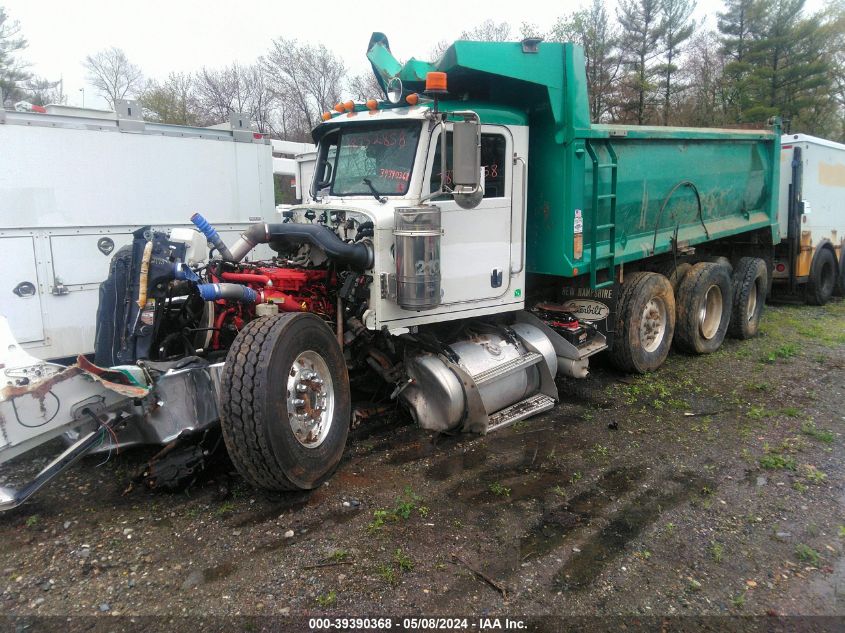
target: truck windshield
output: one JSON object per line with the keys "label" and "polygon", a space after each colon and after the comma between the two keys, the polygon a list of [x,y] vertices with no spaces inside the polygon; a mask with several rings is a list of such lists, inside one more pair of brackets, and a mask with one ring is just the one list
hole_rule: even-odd
{"label": "truck windshield", "polygon": [[[373,188],[381,195],[402,195],[407,194],[422,124],[413,120],[391,123],[347,124],[327,133],[321,140],[315,179],[315,193],[319,196],[321,191],[337,196],[373,195]],[[372,188],[366,183],[365,179],[370,181]]]}

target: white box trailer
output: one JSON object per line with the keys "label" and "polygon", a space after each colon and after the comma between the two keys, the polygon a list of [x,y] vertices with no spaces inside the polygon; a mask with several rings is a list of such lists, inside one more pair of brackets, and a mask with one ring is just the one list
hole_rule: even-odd
{"label": "white box trailer", "polygon": [[132,242],[132,231],[148,224],[160,229],[191,226],[189,218],[196,211],[215,224],[224,240],[231,243],[250,222],[276,220],[273,180],[274,166],[270,140],[252,131],[244,117],[233,116],[228,130],[153,124],[140,120],[138,103],[130,101],[119,104],[117,113],[50,106],[46,114],[0,111],[0,250],[4,264],[0,270],[0,313],[8,317],[14,337],[33,355],[47,360],[92,352],[99,285],[106,278],[113,253]]}
{"label": "white box trailer", "polygon": [[845,178],[845,145],[803,134],[789,134],[782,137],[778,220],[784,242],[776,248],[773,275],[775,283],[793,292],[801,291],[810,303],[823,304],[833,291],[845,292]]}

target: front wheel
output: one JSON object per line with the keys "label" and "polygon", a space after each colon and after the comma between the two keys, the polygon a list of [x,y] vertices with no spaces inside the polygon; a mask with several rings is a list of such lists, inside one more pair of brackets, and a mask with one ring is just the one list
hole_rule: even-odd
{"label": "front wheel", "polygon": [[657,369],[665,360],[669,352],[675,326],[675,303],[672,286],[666,276],[651,272],[637,272],[627,275],[621,287],[617,307],[613,342],[610,357],[616,367],[627,372],[645,373]]}
{"label": "front wheel", "polygon": [[310,313],[293,313],[254,319],[238,334],[227,355],[222,378],[220,412],[224,440],[232,461],[242,476],[255,487],[273,491],[314,489],[330,477],[340,461],[347,438],[351,412],[349,380],[342,352],[333,333],[321,319]]}

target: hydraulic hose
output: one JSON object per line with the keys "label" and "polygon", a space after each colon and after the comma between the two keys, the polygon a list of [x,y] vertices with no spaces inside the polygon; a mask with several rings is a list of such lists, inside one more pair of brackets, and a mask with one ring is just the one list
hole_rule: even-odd
{"label": "hydraulic hose", "polygon": [[200,231],[205,235],[207,239],[218,251],[224,260],[231,261],[241,261],[234,259],[232,254],[215,229],[200,213],[195,213],[191,216],[191,220]]}
{"label": "hydraulic hose", "polygon": [[250,287],[233,283],[208,283],[196,285],[200,295],[204,301],[215,301],[221,299],[239,301],[246,303],[255,303],[258,299],[258,293]]}
{"label": "hydraulic hose", "polygon": [[373,252],[371,246],[364,242],[350,244],[340,239],[331,229],[319,224],[306,224],[291,222],[270,224],[256,223],[243,232],[231,251],[232,261],[239,262],[259,243],[272,242],[284,247],[291,247],[304,243],[309,243],[322,249],[331,259],[348,264],[363,271],[373,266]]}

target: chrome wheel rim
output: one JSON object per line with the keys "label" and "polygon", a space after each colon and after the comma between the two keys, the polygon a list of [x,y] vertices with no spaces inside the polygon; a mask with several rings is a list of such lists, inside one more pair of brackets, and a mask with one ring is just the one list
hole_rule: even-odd
{"label": "chrome wheel rim", "polygon": [[700,330],[702,337],[708,340],[712,339],[718,331],[721,323],[723,303],[722,294],[720,289],[717,285],[713,285],[708,288],[699,314]]}
{"label": "chrome wheel rim", "polygon": [[667,313],[665,304],[662,299],[655,297],[647,302],[644,307],[640,324],[639,333],[641,346],[643,350],[650,353],[655,351],[662,343],[665,335],[667,324]]}
{"label": "chrome wheel rim", "polygon": [[306,448],[317,448],[324,442],[330,430],[333,417],[335,401],[332,380],[327,363],[318,353],[309,350],[301,353],[294,361],[289,372],[287,383],[287,410],[291,428],[298,442]]}
{"label": "chrome wheel rim", "polygon": [[757,302],[757,292],[758,288],[757,286],[758,282],[755,281],[755,283],[749,294],[747,302],[747,321],[750,322],[754,320],[756,310]]}

